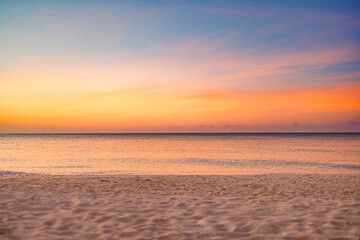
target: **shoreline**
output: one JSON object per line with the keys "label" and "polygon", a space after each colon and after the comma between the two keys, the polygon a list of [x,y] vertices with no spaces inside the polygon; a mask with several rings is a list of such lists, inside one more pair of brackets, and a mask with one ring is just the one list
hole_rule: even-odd
{"label": "shoreline", "polygon": [[353,173],[343,172],[339,173],[323,172],[305,172],[301,173],[297,172],[271,172],[251,173],[245,174],[247,173],[231,174],[178,174],[176,173],[172,174],[166,173],[162,174],[156,173],[153,174],[149,173],[112,173],[114,174],[108,173],[98,173],[100,174],[92,173],[68,174],[61,174],[39,173],[22,172],[12,171],[0,171],[0,177],[5,176],[62,176],[91,176],[89,177],[96,176],[248,176],[271,175],[352,175],[357,176],[355,175],[360,175],[360,171],[357,173]]}
{"label": "shoreline", "polygon": [[332,238],[355,239],[360,238],[360,174],[262,174],[258,175],[85,175],[0,175],[0,239],[175,239],[328,239]]}

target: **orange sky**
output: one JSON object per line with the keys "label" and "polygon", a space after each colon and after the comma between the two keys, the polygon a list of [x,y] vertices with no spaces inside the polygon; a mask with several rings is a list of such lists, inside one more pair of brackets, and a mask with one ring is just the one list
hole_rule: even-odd
{"label": "orange sky", "polygon": [[140,131],[143,126],[157,130],[167,127],[167,131],[174,131],[173,126],[191,127],[201,125],[211,125],[220,126],[228,124],[233,125],[241,124],[246,126],[279,124],[288,125],[297,122],[305,125],[310,124],[334,124],[358,118],[360,105],[360,84],[338,84],[331,87],[289,90],[252,92],[245,92],[222,90],[202,90],[191,94],[183,93],[162,94],[168,87],[163,85],[141,88],[125,89],[117,91],[83,95],[77,94],[47,96],[38,94],[6,95],[0,96],[1,107],[0,124],[13,131],[19,130],[27,132],[36,129],[41,132],[56,131],[64,132],[69,131],[106,131],[123,131],[127,129],[133,129],[130,131]]}
{"label": "orange sky", "polygon": [[11,2],[0,2],[0,133],[23,132],[146,132],[279,131],[360,131],[360,79],[359,16],[351,2],[339,2],[331,6],[321,1],[311,4],[311,9],[299,3],[270,4],[266,1],[254,6],[238,1],[221,3],[211,1],[192,3],[143,2],[136,5],[133,1],[106,2],[76,1],[67,4],[61,1],[24,3]]}

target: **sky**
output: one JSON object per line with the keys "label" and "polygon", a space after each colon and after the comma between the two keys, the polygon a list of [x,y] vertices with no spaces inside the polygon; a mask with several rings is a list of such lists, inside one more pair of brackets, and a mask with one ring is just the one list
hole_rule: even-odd
{"label": "sky", "polygon": [[81,132],[232,132],[341,131],[360,132],[360,13],[360,1],[170,1],[31,1],[1,0],[0,5],[0,133]]}

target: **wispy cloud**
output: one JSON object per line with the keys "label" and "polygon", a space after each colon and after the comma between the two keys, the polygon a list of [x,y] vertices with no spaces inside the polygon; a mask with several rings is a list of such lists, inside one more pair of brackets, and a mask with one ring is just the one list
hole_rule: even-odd
{"label": "wispy cloud", "polygon": [[341,1],[331,4],[320,2],[305,5],[301,2],[219,2],[215,1],[197,2],[137,2],[131,1],[90,3],[82,1],[74,3],[54,1],[46,3],[2,3],[0,21],[0,125],[39,129],[43,127],[61,129],[127,129],[145,127],[159,129],[174,126],[227,126],[231,129],[247,126],[289,126],[296,122],[300,123],[299,127],[307,125],[325,126],[341,122],[359,122],[359,110],[360,54],[358,28],[360,17],[355,11],[357,3],[350,1]]}

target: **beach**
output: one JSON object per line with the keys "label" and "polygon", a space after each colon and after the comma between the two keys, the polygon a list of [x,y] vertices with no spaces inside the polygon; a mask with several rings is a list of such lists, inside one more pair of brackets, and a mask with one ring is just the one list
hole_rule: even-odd
{"label": "beach", "polygon": [[76,176],[56,175],[0,175],[0,239],[167,239],[360,239],[360,174],[264,174],[262,175],[239,175],[235,176],[213,175],[89,175]]}
{"label": "beach", "polygon": [[267,1],[174,0],[170,1],[122,0],[22,1],[0,0],[0,240],[279,240],[360,240],[360,1]]}

